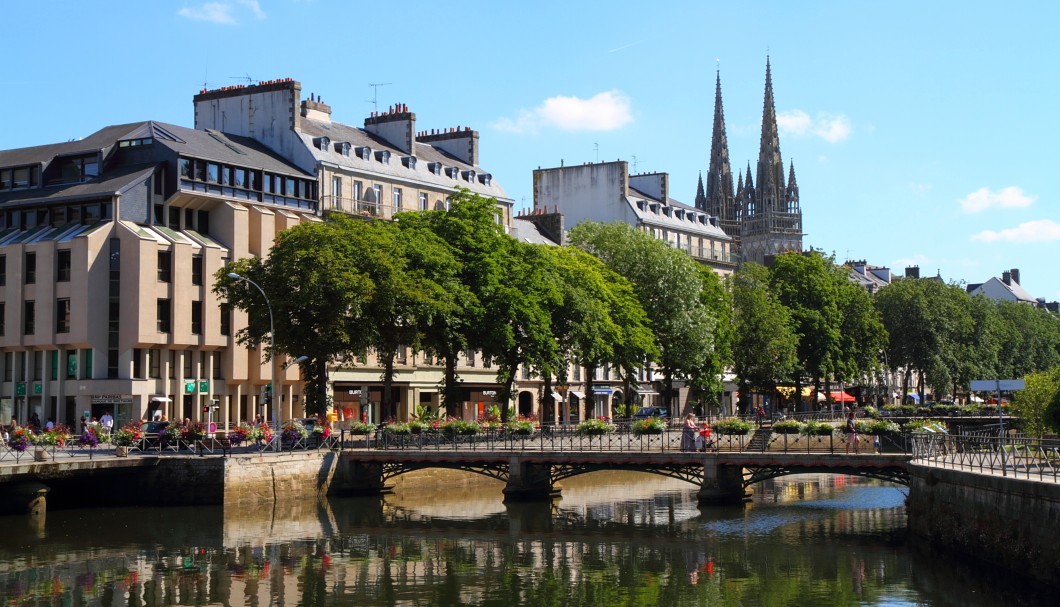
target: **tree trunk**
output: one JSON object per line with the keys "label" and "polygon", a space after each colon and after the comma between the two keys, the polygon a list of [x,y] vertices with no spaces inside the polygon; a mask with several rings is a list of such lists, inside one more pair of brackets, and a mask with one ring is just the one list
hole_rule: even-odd
{"label": "tree trunk", "polygon": [[458,354],[454,353],[448,353],[444,358],[445,364],[443,382],[443,405],[447,415],[455,417],[460,403],[459,387],[457,383],[456,362]]}
{"label": "tree trunk", "polygon": [[386,355],[382,356],[383,368],[383,385],[382,406],[383,410],[393,413],[392,417],[398,419],[398,413],[394,407],[392,390],[393,382],[395,352],[389,351]]}
{"label": "tree trunk", "polygon": [[668,412],[671,412],[671,417],[674,417],[673,413],[676,413],[673,408],[673,388],[672,390],[673,381],[672,368],[667,367],[664,374],[664,406]]}
{"label": "tree trunk", "polygon": [[500,390],[498,396],[498,400],[501,407],[501,421],[503,426],[507,425],[510,416],[509,412],[509,408],[512,398],[512,388],[519,363],[515,362],[515,356],[513,355],[508,359],[514,362],[509,362],[503,372],[503,382],[500,386]]}
{"label": "tree trunk", "polygon": [[583,368],[585,381],[584,384],[584,403],[579,403],[579,414],[578,419],[582,421],[590,418],[595,406],[595,396],[593,395],[592,386],[594,375],[595,366],[588,363]]}

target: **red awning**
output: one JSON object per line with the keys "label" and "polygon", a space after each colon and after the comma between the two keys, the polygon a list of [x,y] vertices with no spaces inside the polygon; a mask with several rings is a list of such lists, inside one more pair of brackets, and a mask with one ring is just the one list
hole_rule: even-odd
{"label": "red awning", "polygon": [[835,402],[855,402],[856,398],[852,396],[845,392],[834,391],[829,393],[831,400]]}

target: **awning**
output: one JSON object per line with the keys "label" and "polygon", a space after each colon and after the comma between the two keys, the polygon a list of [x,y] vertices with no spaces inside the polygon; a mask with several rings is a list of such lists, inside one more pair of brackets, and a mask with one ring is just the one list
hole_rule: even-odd
{"label": "awning", "polygon": [[611,395],[613,391],[609,388],[598,387],[594,387],[591,392],[595,395]]}
{"label": "awning", "polygon": [[562,402],[564,399],[562,395],[560,393],[553,391],[551,394],[554,400],[558,402]]}
{"label": "awning", "polygon": [[906,394],[905,398],[910,399],[918,403],[920,402],[920,399],[919,394],[915,393],[908,393],[910,394]]}
{"label": "awning", "polygon": [[856,398],[852,396],[845,392],[834,391],[829,393],[829,395],[833,401],[838,402],[855,402]]}
{"label": "awning", "polygon": [[569,394],[574,396],[580,399],[584,399],[585,397],[583,393],[579,391],[571,390],[570,389]]}
{"label": "awning", "polygon": [[659,395],[658,392],[649,387],[650,388],[636,389],[634,390],[640,395],[648,396],[649,395]]}
{"label": "awning", "polygon": [[152,396],[150,399],[151,402],[161,402],[168,403],[173,401],[169,398],[164,396]]}

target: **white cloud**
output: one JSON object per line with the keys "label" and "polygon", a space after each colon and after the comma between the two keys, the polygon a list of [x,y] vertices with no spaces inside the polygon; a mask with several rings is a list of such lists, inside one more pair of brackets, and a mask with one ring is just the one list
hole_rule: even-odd
{"label": "white cloud", "polygon": [[1022,208],[1027,207],[1034,203],[1037,197],[1025,194],[1021,188],[1014,186],[1009,186],[997,192],[993,192],[985,187],[968,194],[960,203],[962,210],[967,213],[974,213],[986,210],[992,207],[1001,208]]}
{"label": "white cloud", "polygon": [[[236,6],[229,2],[209,2],[193,7],[182,7],[177,13],[182,17],[194,20],[206,21],[211,23],[223,25],[233,25],[238,22],[235,15]],[[265,19],[266,15],[260,6],[258,0],[235,0],[239,5],[249,10],[257,19]]]}
{"label": "white cloud", "polygon": [[516,133],[535,133],[544,128],[551,127],[570,132],[581,131],[605,131],[616,130],[632,122],[631,100],[620,91],[613,90],[600,93],[588,99],[573,97],[559,96],[548,98],[537,107],[531,110],[521,110],[516,118],[502,118],[494,122],[492,126],[498,130]]}
{"label": "white cloud", "polygon": [[785,133],[797,136],[809,135],[818,137],[830,143],[836,143],[847,139],[853,130],[848,118],[844,115],[836,115],[820,112],[814,117],[801,110],[793,110],[779,113],[777,117],[778,128]]}
{"label": "white cloud", "polygon": [[1060,240],[1060,223],[1050,220],[1035,220],[1023,223],[1014,228],[1007,228],[999,231],[985,230],[972,236],[970,240],[977,240],[985,242],[1006,242],[1027,243],[1046,242]]}

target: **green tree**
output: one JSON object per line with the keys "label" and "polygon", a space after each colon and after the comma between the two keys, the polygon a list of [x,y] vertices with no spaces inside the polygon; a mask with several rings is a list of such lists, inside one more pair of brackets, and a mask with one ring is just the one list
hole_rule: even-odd
{"label": "green tree", "polygon": [[1037,309],[1025,303],[1007,302],[997,303],[1002,328],[1001,350],[999,356],[999,370],[1002,375],[1011,378],[1048,369],[1060,363],[1060,324],[1055,316],[1044,310]]}
{"label": "green tree", "polygon": [[267,258],[245,258],[232,262],[217,272],[213,291],[235,308],[248,313],[248,325],[236,333],[237,341],[247,347],[268,343],[270,327],[269,309],[258,290],[246,281],[227,276],[235,273],[252,281],[262,288],[271,306],[275,334],[271,336],[275,350],[266,353],[269,358],[280,355],[309,357],[301,366],[306,386],[305,403],[306,413],[325,413],[327,408],[328,369],[331,364],[368,347],[366,337],[371,329],[363,314],[365,307],[375,294],[376,284],[364,269],[364,263],[371,258],[375,243],[369,227],[365,223],[341,218],[327,222],[305,222],[281,233]]}
{"label": "green tree", "polygon": [[847,381],[866,380],[876,372],[880,366],[879,357],[887,343],[887,334],[871,297],[865,289],[849,280],[846,268],[837,265],[836,269],[839,294],[839,308],[841,317],[839,358],[836,366],[838,377]]}
{"label": "green tree", "polygon": [[712,367],[710,360],[716,350],[715,335],[718,324],[718,313],[708,308],[709,297],[703,296],[704,280],[697,262],[684,252],[671,247],[647,233],[622,223],[604,224],[584,221],[570,231],[571,243],[598,257],[610,268],[632,282],[643,309],[649,312],[650,327],[655,336],[659,356],[658,363],[664,377],[664,403],[671,408],[673,380],[690,379]]}
{"label": "green tree", "polygon": [[1047,371],[1028,374],[1025,378],[1025,389],[1015,392],[1012,404],[1012,411],[1019,416],[1024,431],[1033,437],[1042,438],[1050,428],[1055,429],[1060,427],[1049,411],[1052,404],[1060,398],[1060,365]]}
{"label": "green tree", "polygon": [[733,370],[740,384],[740,410],[746,412],[748,408],[751,389],[762,388],[775,389],[778,381],[788,378],[797,367],[797,350],[798,340],[792,329],[790,316],[787,308],[781,304],[769,287],[769,271],[757,263],[746,263],[730,278],[733,312]]}

